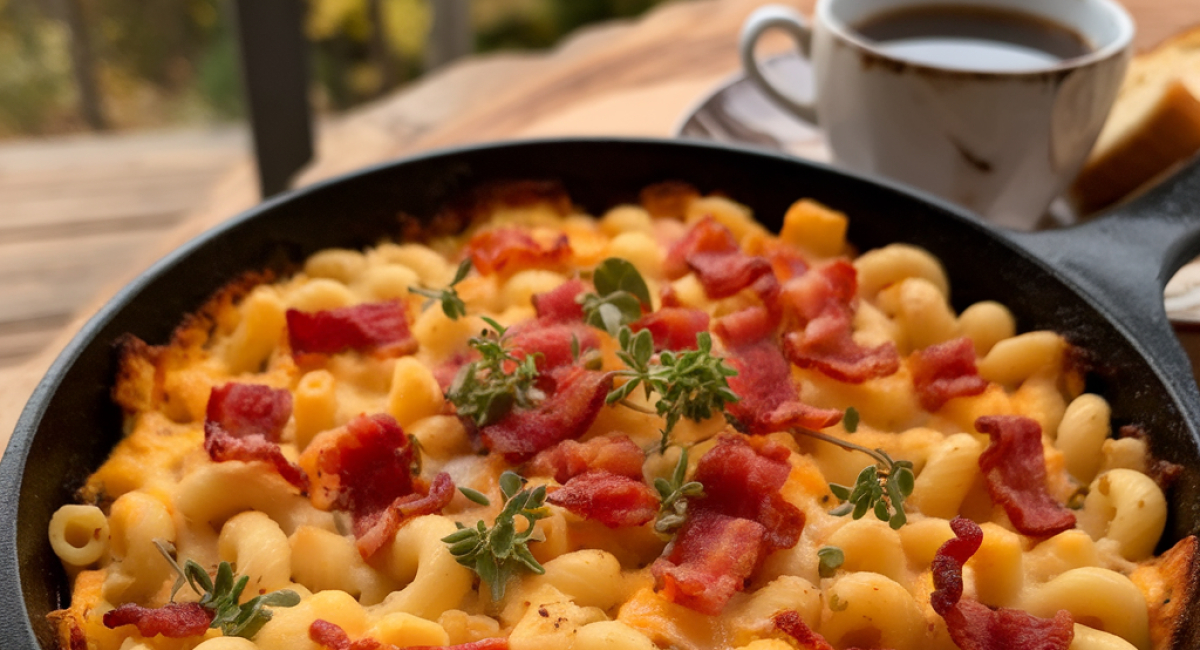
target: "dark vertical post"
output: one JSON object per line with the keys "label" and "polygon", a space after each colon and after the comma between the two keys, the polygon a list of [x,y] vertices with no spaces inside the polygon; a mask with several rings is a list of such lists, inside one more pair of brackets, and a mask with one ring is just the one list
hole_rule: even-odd
{"label": "dark vertical post", "polygon": [[308,48],[303,34],[304,2],[297,0],[235,0],[237,31],[242,64],[244,90],[247,100],[260,181],[260,189],[264,198],[286,190],[294,174],[310,160],[313,154],[311,112],[308,95]]}
{"label": "dark vertical post", "polygon": [[432,3],[433,17],[426,54],[426,69],[431,70],[471,52],[473,32],[470,17],[470,0],[434,0]]}
{"label": "dark vertical post", "polygon": [[80,0],[58,0],[60,17],[67,25],[71,34],[70,51],[74,76],[79,93],[80,107],[84,119],[93,130],[105,130],[107,126],[95,73],[95,63],[92,51],[90,37]]}
{"label": "dark vertical post", "polygon": [[371,31],[369,43],[371,58],[379,74],[379,85],[377,89],[377,94],[381,95],[396,86],[397,80],[397,71],[388,42],[382,8],[384,0],[367,0],[368,16],[371,23]]}

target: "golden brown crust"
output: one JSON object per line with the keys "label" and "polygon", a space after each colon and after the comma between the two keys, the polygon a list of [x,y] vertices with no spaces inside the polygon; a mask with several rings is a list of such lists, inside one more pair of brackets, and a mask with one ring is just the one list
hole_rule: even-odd
{"label": "golden brown crust", "polygon": [[1200,543],[1194,534],[1181,540],[1165,553],[1152,561],[1140,566],[1129,577],[1145,596],[1149,609],[1150,634],[1153,647],[1162,650],[1182,650],[1186,639],[1178,638],[1181,630],[1191,626],[1198,605],[1197,594],[1200,583],[1200,565],[1197,561],[1197,551]]}
{"label": "golden brown crust", "polygon": [[694,186],[681,181],[664,181],[647,187],[642,190],[639,196],[640,203],[653,217],[667,217],[681,220],[685,217],[688,205],[695,199],[699,198],[700,194]]}

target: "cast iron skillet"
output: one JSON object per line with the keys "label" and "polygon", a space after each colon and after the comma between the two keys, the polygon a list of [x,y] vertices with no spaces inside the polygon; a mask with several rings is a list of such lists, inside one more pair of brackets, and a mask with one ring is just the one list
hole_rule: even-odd
{"label": "cast iron skillet", "polygon": [[[983,299],[1000,300],[1015,313],[1020,331],[1054,329],[1094,354],[1088,388],[1108,398],[1117,424],[1140,423],[1150,432],[1153,454],[1185,467],[1173,490],[1165,545],[1200,528],[1200,401],[1188,364],[1167,322],[1162,301],[1162,286],[1182,263],[1200,251],[1200,164],[1195,164],[1142,199],[1088,225],[1050,233],[1018,234],[995,231],[961,210],[915,192],[785,156],[742,148],[695,142],[602,139],[543,141],[478,146],[433,153],[367,169],[271,200],[202,235],[160,261],[121,292],[84,326],[44,377],[21,416],[0,467],[0,639],[9,650],[52,648],[54,640],[44,615],[68,603],[65,575],[46,538],[49,519],[105,458],[121,435],[121,415],[108,396],[115,369],[114,340],[128,332],[152,343],[164,343],[183,315],[197,309],[211,293],[245,270],[284,266],[327,246],[361,247],[398,232],[397,213],[426,216],[481,182],[500,179],[559,179],[576,203],[595,214],[619,202],[633,200],[641,187],[667,179],[687,180],[705,192],[719,190],[748,205],[768,228],[777,230],[787,206],[799,197],[812,197],[851,215],[849,238],[863,250],[901,241],[923,246],[942,260],[949,274],[956,310]],[[1188,619],[1179,649],[1200,647],[1200,619]]]}

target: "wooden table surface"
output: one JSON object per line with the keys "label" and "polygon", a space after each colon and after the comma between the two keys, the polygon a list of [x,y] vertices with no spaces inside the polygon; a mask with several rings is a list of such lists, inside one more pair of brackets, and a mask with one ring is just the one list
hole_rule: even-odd
{"label": "wooden table surface", "polygon": [[[739,68],[736,46],[740,24],[764,0],[694,0],[667,4],[635,22],[618,22],[587,28],[550,52],[526,54],[505,53],[470,58],[433,73],[418,83],[321,127],[315,161],[295,182],[302,185],[413,152],[455,144],[515,138],[564,135],[625,135],[668,136],[691,105]],[[0,442],[5,442],[30,392],[74,332],[121,286],[156,259],[188,239],[257,202],[257,186],[250,160],[241,158],[191,212],[144,244],[139,255],[130,230],[122,247],[119,233],[110,264],[120,264],[123,270],[106,288],[80,302],[80,310],[71,322],[46,324],[54,339],[40,354],[18,366],[0,367]],[[1122,0],[1138,23],[1137,47],[1144,50],[1185,26],[1200,23],[1200,0]],[[777,37],[764,43],[767,51],[787,48],[787,42]],[[783,2],[808,13],[811,0],[789,0]]]}

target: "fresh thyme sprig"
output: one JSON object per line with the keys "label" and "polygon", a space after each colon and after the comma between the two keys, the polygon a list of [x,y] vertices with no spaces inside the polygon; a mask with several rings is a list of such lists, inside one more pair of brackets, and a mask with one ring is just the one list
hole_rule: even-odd
{"label": "fresh thyme sprig", "polygon": [[661,499],[659,511],[654,526],[655,531],[661,535],[672,535],[684,522],[686,517],[688,498],[700,498],[704,496],[703,485],[696,481],[685,481],[688,464],[688,452],[685,447],[682,452],[670,479],[660,477],[655,479],[654,486]]}
{"label": "fresh thyme sprig", "polygon": [[617,337],[621,348],[615,353],[628,368],[616,372],[614,376],[628,380],[608,393],[606,400],[609,405],[616,403],[638,409],[625,399],[641,385],[648,400],[653,393],[658,395],[654,412],[666,420],[661,433],[660,452],[665,452],[670,440],[670,433],[681,418],[699,421],[707,419],[718,413],[725,414],[726,404],[738,402],[739,398],[728,385],[728,378],[737,375],[737,371],[725,363],[724,359],[712,354],[712,339],[707,331],[697,333],[697,350],[663,351],[655,359],[652,334],[646,329],[634,334],[627,326],[620,329]]}
{"label": "fresh thyme sprig", "polygon": [[875,463],[863,469],[859,474],[853,487],[830,483],[830,491],[843,503],[829,512],[837,517],[852,514],[853,519],[860,519],[869,511],[873,511],[879,520],[889,523],[890,527],[898,530],[908,521],[904,505],[905,499],[913,493],[915,478],[912,461],[894,460],[882,449],[870,449],[823,433],[801,428],[793,428],[793,432],[826,441],[848,450],[861,452],[871,456]]}
{"label": "fresh thyme sprig", "polygon": [[173,556],[173,548],[168,548],[168,544],[154,539],[154,544],[176,573],[177,578],[169,597],[172,603],[179,590],[186,584],[200,597],[198,604],[214,613],[214,618],[208,627],[219,630],[226,636],[237,636],[250,639],[272,618],[272,612],[266,607],[291,607],[300,603],[300,596],[292,590],[280,590],[258,596],[240,605],[238,601],[249,580],[249,576],[236,577],[229,562],[223,561],[219,563],[215,579],[211,578],[205,569],[195,561],[189,560],[181,567]]}
{"label": "fresh thyme sprig", "polygon": [[514,356],[508,348],[506,338],[507,329],[489,317],[482,317],[490,328],[483,330],[480,336],[469,339],[469,345],[480,353],[481,358],[466,365],[457,374],[446,392],[446,398],[455,405],[460,416],[471,418],[480,427],[499,421],[514,407],[531,408],[546,396],[535,384],[538,374],[536,363],[540,354],[528,354],[523,359]]}
{"label": "fresh thyme sprig", "polygon": [[465,303],[458,294],[455,286],[467,277],[472,267],[471,257],[467,257],[459,265],[452,281],[445,289],[437,290],[418,287],[409,287],[409,291],[430,299],[423,305],[423,309],[429,307],[435,302],[440,302],[444,314],[451,320],[455,320],[466,315],[466,307]]}
{"label": "fresh thyme sprig", "polygon": [[[523,478],[507,470],[500,476],[499,483],[503,499],[503,508],[490,528],[481,520],[472,528],[457,522],[458,530],[442,539],[458,562],[476,572],[484,582],[489,583],[493,601],[499,601],[503,598],[508,580],[515,572],[523,567],[537,574],[543,574],[546,570],[534,557],[528,547],[529,542],[543,541],[544,537],[534,523],[550,515],[545,505],[546,489],[544,485],[533,489],[523,489]],[[482,505],[490,505],[489,499],[484,495],[468,488],[459,489],[469,499]],[[525,530],[517,531],[516,517],[522,517],[527,523]]]}
{"label": "fresh thyme sprig", "polygon": [[578,299],[584,310],[586,323],[616,337],[621,327],[642,318],[643,308],[649,309],[652,305],[648,286],[634,265],[626,260],[618,258],[607,258],[598,265],[593,273],[593,282],[597,293],[582,294]]}

